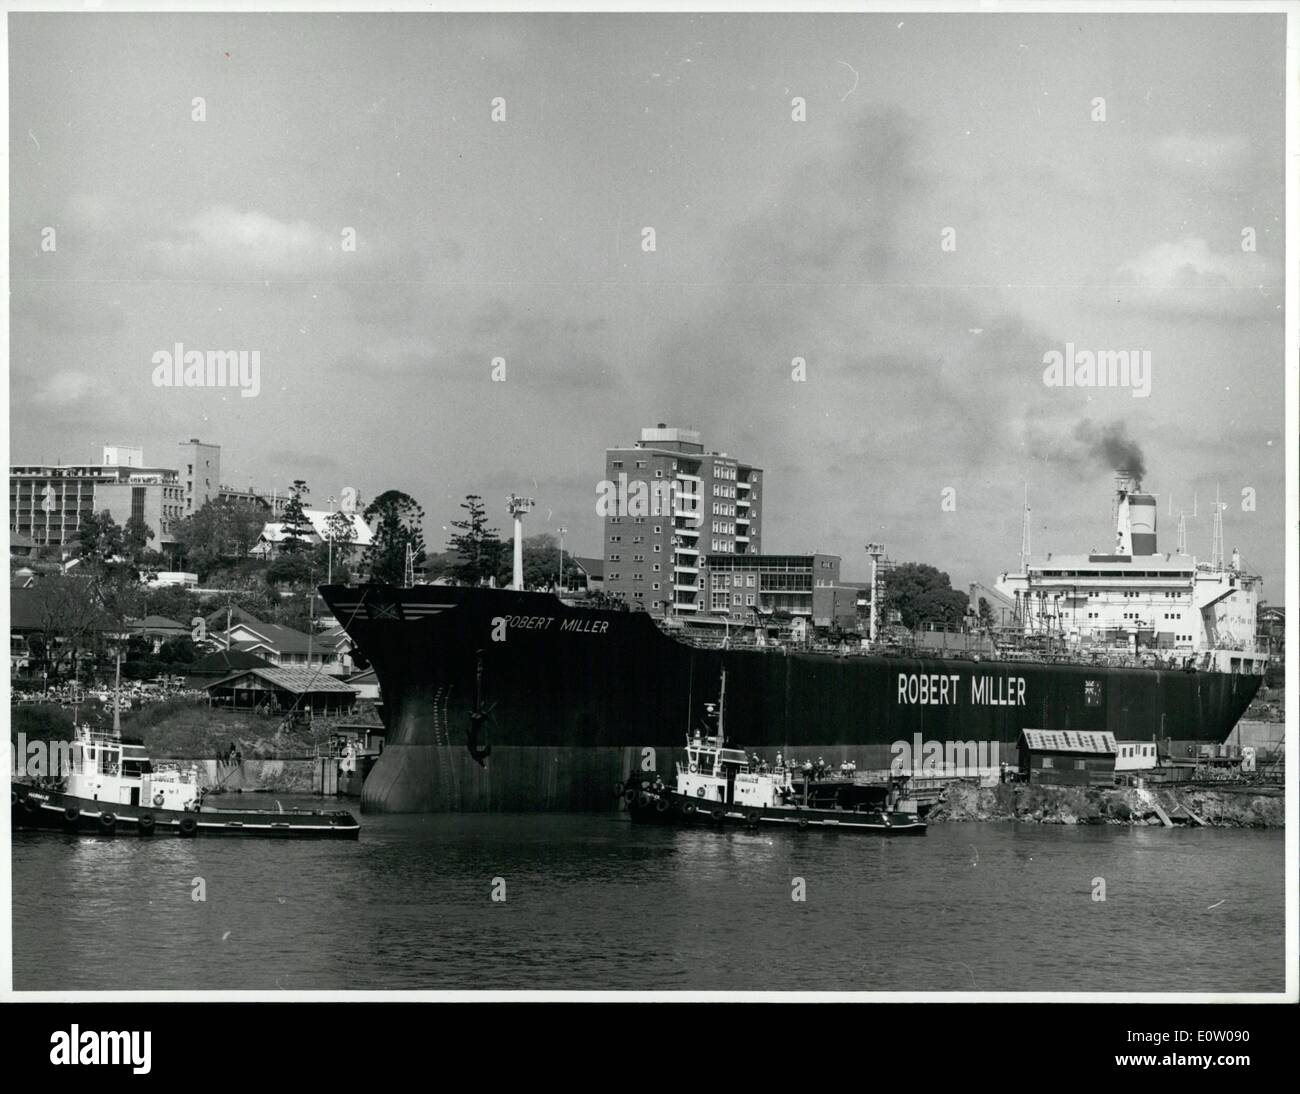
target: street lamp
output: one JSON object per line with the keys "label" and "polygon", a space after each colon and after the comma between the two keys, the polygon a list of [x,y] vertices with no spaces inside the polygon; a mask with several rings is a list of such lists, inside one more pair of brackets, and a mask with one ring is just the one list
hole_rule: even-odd
{"label": "street lamp", "polygon": [[564,547],[564,535],[568,530],[562,526],[558,528],[559,538],[559,571],[557,577],[557,588],[563,593],[563,577]]}

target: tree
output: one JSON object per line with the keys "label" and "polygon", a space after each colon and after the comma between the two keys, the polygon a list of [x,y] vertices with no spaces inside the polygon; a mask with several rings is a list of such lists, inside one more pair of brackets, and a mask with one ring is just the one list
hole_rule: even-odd
{"label": "tree", "polygon": [[426,556],[422,531],[423,509],[408,495],[398,490],[388,490],[377,496],[364,510],[363,519],[374,526],[372,541],[363,554],[363,564],[372,582],[393,585],[404,584],[407,547],[411,548],[416,566],[423,564]]}
{"label": "tree", "polygon": [[906,563],[898,566],[885,577],[885,612],[898,611],[904,626],[911,629],[923,623],[960,624],[969,600],[966,594],[953,589],[948,574],[926,564]]}
{"label": "tree", "polygon": [[994,625],[994,617],[992,609],[986,598],[980,597],[978,601],[978,617],[980,626],[987,629],[991,629]]}
{"label": "tree", "polygon": [[82,518],[77,537],[83,564],[95,568],[122,556],[125,550],[125,542],[122,529],[114,520],[109,510],[104,510],[97,514],[91,513]]}
{"label": "tree", "polygon": [[459,530],[459,534],[452,535],[447,548],[456,554],[458,562],[454,570],[455,577],[462,584],[479,585],[489,577],[497,575],[503,547],[496,529],[486,528],[487,519],[481,496],[470,494],[460,506],[467,514],[464,519],[452,522],[452,527]]}
{"label": "tree", "polygon": [[266,511],[252,503],[212,499],[178,523],[175,534],[185,553],[187,564],[205,574],[226,559],[246,557],[256,543],[265,525]]}
{"label": "tree", "polygon": [[136,561],[140,561],[146,552],[149,542],[155,538],[155,534],[141,515],[133,515],[127,522],[123,529],[123,539],[131,558]]}
{"label": "tree", "polygon": [[325,536],[316,551],[316,570],[331,577],[333,581],[345,583],[350,579],[352,550],[356,540],[356,530],[351,514],[335,510],[325,521]]}
{"label": "tree", "polygon": [[293,553],[305,547],[307,538],[312,533],[312,527],[305,514],[303,500],[309,493],[309,489],[304,480],[295,480],[291,486],[290,495],[281,517],[281,529],[284,537],[281,544],[281,551],[288,553]]}
{"label": "tree", "polygon": [[198,657],[198,652],[191,638],[187,636],[165,640],[159,649],[158,660],[166,664],[182,666],[193,663]]}
{"label": "tree", "polygon": [[[557,581],[559,565],[559,545],[556,537],[552,533],[543,532],[523,539],[523,563],[525,588],[539,589],[554,587]],[[513,540],[501,544],[496,572],[498,585],[508,585],[513,578]],[[564,563],[566,579],[571,584],[577,579],[577,568],[572,556],[566,550]]]}
{"label": "tree", "polygon": [[266,583],[274,588],[282,584],[300,586],[310,582],[312,574],[312,560],[309,554],[297,551],[290,551],[273,560],[265,572]]}
{"label": "tree", "polygon": [[89,577],[52,575],[42,579],[34,586],[32,597],[37,629],[29,643],[33,659],[52,676],[57,676],[66,661],[70,666],[75,663],[80,651],[90,646],[104,624],[104,615]]}

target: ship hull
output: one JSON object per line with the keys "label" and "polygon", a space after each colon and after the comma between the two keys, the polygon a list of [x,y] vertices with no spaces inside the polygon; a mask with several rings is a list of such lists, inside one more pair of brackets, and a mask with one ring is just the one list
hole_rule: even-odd
{"label": "ship hull", "polygon": [[[772,761],[777,753],[879,771],[902,757],[904,768],[921,772],[938,756],[995,770],[1001,761],[1013,762],[1022,728],[1112,732],[1119,740],[1223,741],[1260,686],[1255,675],[951,658],[808,654],[775,650],[701,649],[664,634],[646,614],[569,608],[549,594],[452,587],[327,586],[321,594],[377,674],[383,698],[387,742],[362,790],[362,811],[410,812],[610,809],[612,786],[633,772],[656,770],[669,777],[683,736],[717,694],[721,671],[727,674],[726,730],[731,741]],[[480,667],[484,707],[490,709],[476,740],[471,730]],[[481,765],[466,746],[491,750]]]}
{"label": "ship hull", "polygon": [[637,798],[627,804],[633,822],[658,825],[679,825],[742,826],[747,828],[778,827],[802,831],[811,828],[895,837],[925,835],[927,824],[914,814],[876,810],[851,811],[808,808],[724,805],[718,802],[696,801],[674,791],[664,791],[656,795],[647,795],[644,801]]}
{"label": "ship hull", "polygon": [[17,782],[11,783],[11,817],[13,828],[54,830],[77,835],[161,837],[230,837],[359,839],[360,825],[347,811],[285,812],[266,810],[218,810],[182,811],[95,800],[55,791],[41,790]]}

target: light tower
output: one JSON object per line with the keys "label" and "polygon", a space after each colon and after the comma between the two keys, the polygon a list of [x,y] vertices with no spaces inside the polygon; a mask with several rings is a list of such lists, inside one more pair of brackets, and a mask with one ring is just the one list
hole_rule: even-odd
{"label": "light tower", "polygon": [[871,559],[871,592],[869,640],[874,643],[877,637],[878,621],[878,605],[880,591],[878,577],[879,562],[885,552],[885,546],[880,543],[867,543],[865,548]]}
{"label": "light tower", "polygon": [[522,591],[524,586],[523,573],[522,524],[524,515],[534,507],[533,499],[525,498],[512,494],[507,498],[507,508],[514,521],[513,581],[511,587],[517,591]]}

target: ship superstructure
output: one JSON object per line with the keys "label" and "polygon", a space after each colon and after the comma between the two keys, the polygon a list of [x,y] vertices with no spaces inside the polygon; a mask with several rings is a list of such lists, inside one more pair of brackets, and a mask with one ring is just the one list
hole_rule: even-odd
{"label": "ship superstructure", "polygon": [[[1027,560],[1020,572],[1001,574],[996,590],[1012,604],[1010,623],[1023,635],[1060,639],[1062,646],[1083,656],[1096,651],[1120,651],[1149,662],[1229,673],[1263,673],[1269,656],[1256,642],[1256,618],[1263,580],[1243,568],[1239,552],[1224,560],[1220,549],[1208,564],[1185,552],[1181,536],[1178,551],[1163,554],[1158,550],[1156,497],[1141,490],[1141,483],[1124,470],[1116,473],[1115,540],[1110,553],[1050,554],[1040,561]],[[1221,542],[1221,508],[1216,506],[1216,543]]]}

